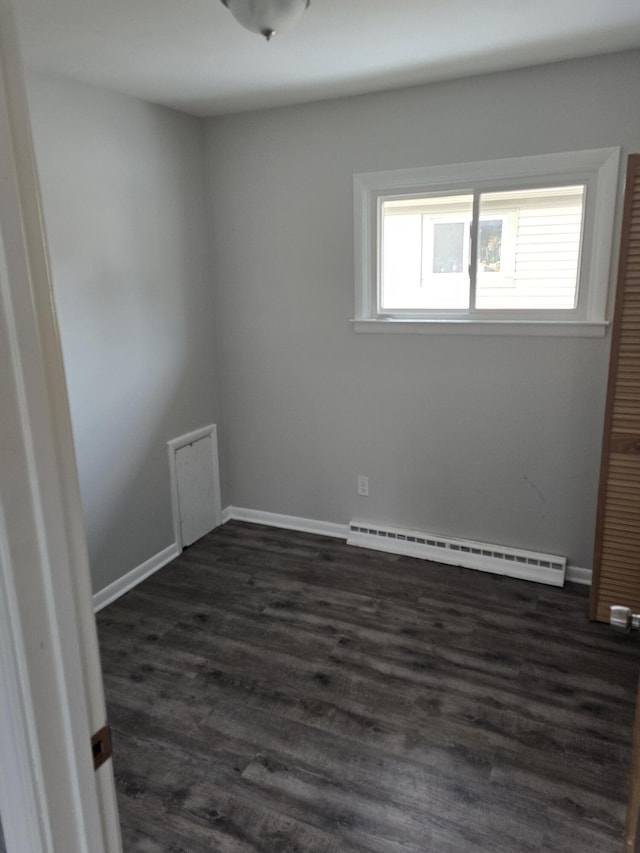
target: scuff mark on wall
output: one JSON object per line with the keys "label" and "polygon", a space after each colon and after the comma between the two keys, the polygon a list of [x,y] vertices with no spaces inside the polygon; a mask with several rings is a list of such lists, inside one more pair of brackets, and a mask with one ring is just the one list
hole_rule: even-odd
{"label": "scuff mark on wall", "polygon": [[523,474],[523,480],[528,483],[538,496],[540,500],[543,504],[546,504],[546,499],[543,493],[533,481],[529,479],[527,475]]}

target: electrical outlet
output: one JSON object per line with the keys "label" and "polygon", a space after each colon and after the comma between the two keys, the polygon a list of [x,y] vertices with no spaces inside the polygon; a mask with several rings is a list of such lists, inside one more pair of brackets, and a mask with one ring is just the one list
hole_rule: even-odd
{"label": "electrical outlet", "polygon": [[362,496],[369,496],[369,479],[367,476],[359,475],[358,478],[358,494]]}

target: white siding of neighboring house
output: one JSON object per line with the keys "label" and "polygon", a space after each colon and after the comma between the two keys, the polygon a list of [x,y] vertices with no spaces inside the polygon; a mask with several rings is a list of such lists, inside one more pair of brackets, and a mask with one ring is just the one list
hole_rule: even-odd
{"label": "white siding of neighboring house", "polygon": [[[515,209],[512,219],[515,229],[515,254],[512,271],[502,267],[505,278],[500,287],[486,288],[479,282],[479,308],[522,309],[574,309],[582,222],[582,196],[574,194],[555,199],[551,204],[546,200],[520,201]],[[506,249],[503,242],[503,258]]]}

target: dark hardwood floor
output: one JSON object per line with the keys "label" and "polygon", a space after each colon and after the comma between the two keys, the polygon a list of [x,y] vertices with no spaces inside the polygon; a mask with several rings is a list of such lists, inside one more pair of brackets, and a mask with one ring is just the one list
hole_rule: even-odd
{"label": "dark hardwood floor", "polygon": [[180,558],[99,614],[98,622],[125,853],[247,853],[404,853],[485,851],[493,853],[620,853],[640,643],[587,620],[586,589],[571,586],[563,590],[352,548],[337,540],[231,522],[191,547]]}

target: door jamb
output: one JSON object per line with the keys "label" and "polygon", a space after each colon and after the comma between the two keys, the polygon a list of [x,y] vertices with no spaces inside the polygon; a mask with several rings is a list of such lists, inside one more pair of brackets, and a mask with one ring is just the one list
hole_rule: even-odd
{"label": "door jamb", "polygon": [[0,396],[3,402],[0,420],[0,590],[3,599],[0,668],[0,809],[8,853],[54,853],[63,849],[77,853],[118,853],[121,845],[111,761],[94,773],[89,735],[106,721],[87,553],[63,365],[51,286],[24,79],[11,0],[0,0],[0,319]]}

